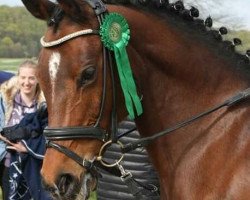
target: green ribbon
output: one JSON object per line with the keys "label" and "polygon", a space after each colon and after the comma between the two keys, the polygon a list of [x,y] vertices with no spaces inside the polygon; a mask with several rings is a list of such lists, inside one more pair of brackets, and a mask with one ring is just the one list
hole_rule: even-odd
{"label": "green ribbon", "polygon": [[135,115],[134,108],[136,109],[137,116],[141,115],[143,111],[142,107],[141,102],[138,96],[135,83],[133,77],[132,71],[130,65],[129,59],[127,54],[126,47],[130,38],[130,32],[128,24],[125,18],[121,15],[117,13],[111,13],[106,15],[102,25],[101,24],[100,31],[101,39],[106,47],[110,50],[114,51],[115,58],[117,66],[122,89],[124,94],[125,102],[127,110],[131,119],[134,119],[136,114]]}

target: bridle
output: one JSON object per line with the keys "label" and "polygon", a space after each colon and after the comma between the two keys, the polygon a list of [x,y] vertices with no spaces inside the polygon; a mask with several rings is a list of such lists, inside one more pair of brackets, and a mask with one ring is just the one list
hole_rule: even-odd
{"label": "bridle", "polygon": [[[145,195],[159,195],[159,188],[152,184],[146,185],[135,180],[130,172],[125,171],[120,162],[124,159],[124,154],[122,153],[121,157],[113,163],[107,163],[102,157],[103,153],[110,145],[114,143],[118,144],[121,149],[123,148],[123,144],[117,139],[122,136],[117,136],[117,123],[116,100],[115,71],[114,69],[113,56],[108,48],[103,45],[103,79],[101,103],[99,115],[94,126],[61,127],[55,128],[45,128],[44,133],[47,145],[48,148],[52,148],[62,153],[73,160],[81,166],[95,178],[99,175],[97,167],[101,168],[110,173],[120,178],[127,186],[130,192],[138,199],[144,199]],[[83,138],[91,138],[100,140],[104,143],[99,152],[99,156],[91,160],[83,158],[71,150],[55,142],[61,140],[67,140],[80,139]],[[111,125],[111,132],[109,136],[108,132],[100,127],[100,123],[103,114],[106,97],[107,68],[109,67],[112,90],[112,102]],[[45,42],[43,36],[41,39],[41,43],[44,48],[50,48],[61,44],[67,41],[83,35],[99,34],[99,30],[86,29],[73,33],[51,42]],[[100,27],[104,19],[104,15],[108,13],[106,8],[101,0],[85,0],[93,9],[97,17]],[[127,133],[131,131],[130,129]]]}
{"label": "bridle", "polygon": [[[111,52],[107,48],[103,46],[103,76],[101,104],[98,118],[93,126],[79,126],[71,127],[45,128],[44,133],[46,139],[47,147],[49,148],[53,148],[69,157],[87,170],[93,174],[96,174],[96,165],[100,166],[96,159],[91,160],[83,158],[75,153],[69,149],[53,141],[68,140],[84,138],[88,138],[97,139],[103,142],[107,142],[111,140],[116,143],[117,139],[115,135],[117,131],[116,103],[115,81],[114,78],[114,66],[112,60]],[[113,104],[112,105],[111,128],[111,134],[110,138],[108,132],[100,127],[100,122],[102,118],[104,110],[106,96],[107,68],[110,67],[110,72],[112,81],[112,88],[113,92],[112,99]],[[43,36],[41,39],[41,43],[44,48],[48,48],[56,46],[61,44],[67,41],[83,35],[99,35],[99,30],[86,29],[70,34],[59,39],[51,42],[45,42]],[[97,17],[100,27],[102,23],[105,15],[108,13],[106,7],[101,0],[83,0],[91,6],[95,13]],[[100,154],[99,161],[105,165],[105,161],[103,161]]]}

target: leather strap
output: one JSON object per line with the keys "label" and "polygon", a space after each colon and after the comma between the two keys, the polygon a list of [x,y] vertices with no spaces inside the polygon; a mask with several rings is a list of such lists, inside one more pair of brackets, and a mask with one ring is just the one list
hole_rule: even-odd
{"label": "leather strap", "polygon": [[46,139],[49,140],[63,140],[89,138],[99,139],[100,140],[105,141],[107,136],[106,131],[98,127],[91,127],[93,126],[88,127],[78,126],[80,127],[76,127],[50,128],[45,128],[44,133]]}
{"label": "leather strap", "polygon": [[232,106],[250,97],[250,88],[248,88],[245,90],[240,92],[234,96],[228,99],[222,103],[204,112],[197,115],[191,117],[191,118],[176,124],[175,126],[171,127],[153,135],[153,136],[142,138],[132,143],[129,143],[125,145],[124,146],[122,149],[122,153],[126,153],[131,151],[137,148],[143,147],[147,145],[156,139],[169,134],[176,130],[186,126],[203,117],[210,114],[211,113],[222,108],[223,107],[227,106],[228,107]]}
{"label": "leather strap", "polygon": [[107,9],[104,3],[100,0],[85,0],[93,9],[95,13],[97,16],[106,12],[107,10]]}

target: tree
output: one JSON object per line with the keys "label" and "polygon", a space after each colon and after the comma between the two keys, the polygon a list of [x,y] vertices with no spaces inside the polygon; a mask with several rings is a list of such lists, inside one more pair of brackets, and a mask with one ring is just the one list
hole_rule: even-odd
{"label": "tree", "polygon": [[0,28],[1,26],[0,33],[0,57],[37,57],[38,53],[40,50],[40,45],[39,41],[46,27],[45,21],[41,21],[35,18],[23,7],[16,7],[0,6]]}

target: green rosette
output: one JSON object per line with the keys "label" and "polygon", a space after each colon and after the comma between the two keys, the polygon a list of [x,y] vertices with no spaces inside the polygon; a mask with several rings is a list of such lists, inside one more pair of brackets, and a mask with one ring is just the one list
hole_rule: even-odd
{"label": "green rosette", "polygon": [[125,18],[121,15],[117,13],[111,13],[106,15],[104,19],[103,23],[100,28],[100,32],[102,43],[103,41],[104,46],[110,50],[114,51],[115,58],[117,66],[122,89],[124,94],[126,107],[130,118],[134,119],[136,114],[134,110],[136,110],[137,116],[141,115],[143,111],[140,99],[138,96],[135,83],[133,77],[132,71],[130,65],[129,59],[127,54],[126,47],[129,41],[130,37],[130,32],[128,24]]}

